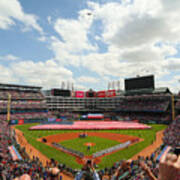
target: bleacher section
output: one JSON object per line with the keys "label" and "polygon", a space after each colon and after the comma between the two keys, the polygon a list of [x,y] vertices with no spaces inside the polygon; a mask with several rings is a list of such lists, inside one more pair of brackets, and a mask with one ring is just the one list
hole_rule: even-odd
{"label": "bleacher section", "polygon": [[0,120],[7,120],[8,106],[9,104],[10,118],[12,124],[22,123],[29,122],[36,122],[32,120],[45,120],[49,117],[52,116],[47,112],[47,107],[44,96],[43,95],[40,90],[42,89],[39,87],[26,86],[14,85],[0,84]]}
{"label": "bleacher section", "polygon": [[118,108],[121,111],[139,112],[163,112],[167,111],[167,109],[169,105],[170,102],[168,101],[170,100],[169,97],[163,96],[150,96],[146,95],[148,96],[133,96],[127,97],[122,99]]}
{"label": "bleacher section", "polygon": [[117,114],[118,112],[118,118],[116,119],[134,120],[138,120],[143,123],[151,122],[158,123],[163,123],[168,124],[171,120],[171,96],[167,95],[145,95],[141,96],[127,96],[126,98],[122,98],[120,103],[116,110]]}
{"label": "bleacher section", "polygon": [[177,100],[176,107],[175,105],[176,109],[180,110],[180,99],[178,102]]}
{"label": "bleacher section", "polygon": [[164,132],[164,138],[163,136],[164,143],[170,146],[175,147],[180,147],[180,114],[179,117],[178,115],[174,121],[173,121],[171,125],[169,125],[167,129]]}

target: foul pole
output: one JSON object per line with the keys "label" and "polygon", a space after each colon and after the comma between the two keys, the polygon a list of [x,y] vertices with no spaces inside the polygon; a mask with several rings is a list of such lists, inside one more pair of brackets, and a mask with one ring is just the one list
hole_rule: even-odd
{"label": "foul pole", "polygon": [[11,107],[11,94],[8,93],[8,98],[7,111],[7,121],[9,124],[10,119],[10,115]]}

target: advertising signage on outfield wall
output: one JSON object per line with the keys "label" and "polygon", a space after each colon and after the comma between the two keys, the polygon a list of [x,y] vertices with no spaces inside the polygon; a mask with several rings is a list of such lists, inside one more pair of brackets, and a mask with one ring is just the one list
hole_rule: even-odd
{"label": "advertising signage on outfield wall", "polygon": [[109,90],[106,92],[107,96],[108,97],[112,97],[116,96],[116,91],[114,90]]}
{"label": "advertising signage on outfield wall", "polygon": [[85,92],[83,91],[76,91],[75,93],[75,97],[80,98],[84,98],[85,94]]}
{"label": "advertising signage on outfield wall", "polygon": [[106,91],[98,91],[97,93],[97,97],[106,97]]}

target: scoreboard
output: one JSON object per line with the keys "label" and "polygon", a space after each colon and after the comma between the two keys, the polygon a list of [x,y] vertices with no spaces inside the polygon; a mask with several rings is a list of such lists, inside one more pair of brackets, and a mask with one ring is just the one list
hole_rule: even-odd
{"label": "scoreboard", "polygon": [[71,91],[69,90],[57,89],[53,89],[52,88],[51,93],[53,96],[57,96],[70,97],[71,95]]}
{"label": "scoreboard", "polygon": [[138,77],[134,78],[125,79],[125,89],[126,91],[131,90],[146,89],[154,89],[154,77],[153,75],[149,75],[149,76]]}

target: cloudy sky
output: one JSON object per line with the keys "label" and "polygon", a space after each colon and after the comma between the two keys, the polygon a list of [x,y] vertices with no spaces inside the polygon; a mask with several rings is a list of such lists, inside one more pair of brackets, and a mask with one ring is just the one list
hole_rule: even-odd
{"label": "cloudy sky", "polygon": [[133,77],[137,75],[142,75],[155,74],[156,87],[168,87],[175,92],[179,91],[180,87],[180,4],[180,0],[88,0],[4,0],[0,0],[0,83],[8,83],[34,85],[42,86],[45,89],[55,87],[61,87],[62,81],[74,83],[76,89],[87,89],[92,88],[96,90],[102,90],[107,88],[108,82],[120,80],[122,90],[124,86],[124,78]]}

